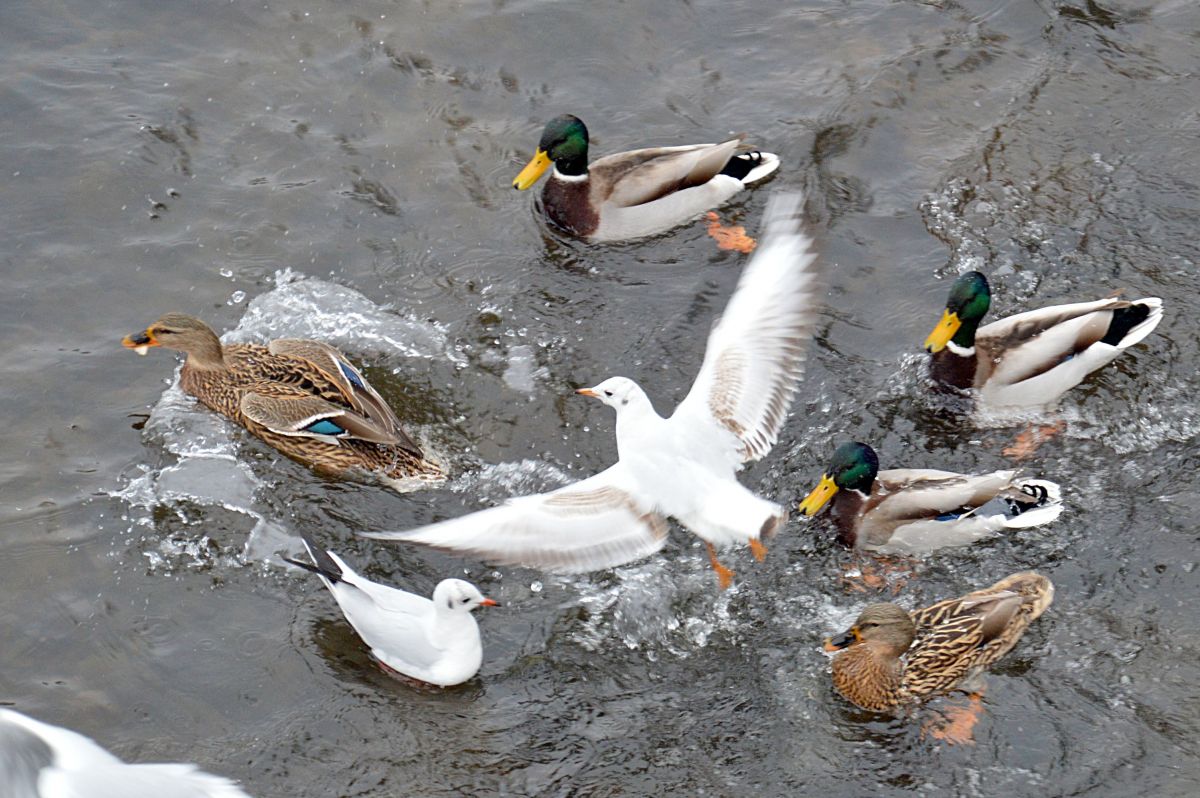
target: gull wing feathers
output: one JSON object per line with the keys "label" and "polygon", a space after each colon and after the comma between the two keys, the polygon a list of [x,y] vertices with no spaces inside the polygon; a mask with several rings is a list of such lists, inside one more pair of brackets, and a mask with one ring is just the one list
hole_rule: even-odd
{"label": "gull wing feathers", "polygon": [[669,528],[665,518],[625,483],[631,482],[620,462],[599,474],[551,492],[515,498],[500,506],[408,531],[361,533],[365,537],[418,543],[434,547],[478,555],[498,563],[514,564],[566,573],[597,570],[621,565],[654,554],[664,546]]}
{"label": "gull wing feathers", "polygon": [[773,195],[766,209],[763,238],[742,275],[727,308],[710,333],[704,360],[694,385],[671,419],[702,430],[711,430],[737,464],[759,459],[775,444],[803,370],[806,345],[815,325],[818,272],[811,239],[803,232],[800,219],[802,195]]}
{"label": "gull wing feathers", "polygon": [[62,794],[90,798],[161,798],[166,795],[172,798],[249,798],[246,793],[229,780],[200,771],[195,766],[182,764],[152,764],[140,765],[117,763],[109,765],[93,767],[84,772],[56,773],[54,783],[67,791]]}

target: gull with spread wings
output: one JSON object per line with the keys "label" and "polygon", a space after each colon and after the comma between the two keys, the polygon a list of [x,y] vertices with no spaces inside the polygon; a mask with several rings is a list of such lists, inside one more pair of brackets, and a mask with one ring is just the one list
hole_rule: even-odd
{"label": "gull with spread wings", "polygon": [[702,367],[688,395],[668,419],[658,415],[644,391],[630,379],[616,376],[577,393],[598,399],[616,410],[617,463],[594,476],[545,494],[515,498],[497,507],[411,530],[363,533],[366,537],[411,542],[481,556],[491,561],[564,572],[581,572],[618,566],[656,553],[665,545],[671,516],[704,540],[722,588],[729,587],[733,574],[718,561],[716,548],[746,542],[760,561],[766,554],[761,540],[775,532],[787,520],[786,508],[758,496],[737,482],[736,473],[745,463],[762,458],[776,442],[803,369],[806,345],[815,324],[818,275],[811,239],[802,231],[800,194],[773,195],[766,209],[763,235],[722,317],[711,330]]}

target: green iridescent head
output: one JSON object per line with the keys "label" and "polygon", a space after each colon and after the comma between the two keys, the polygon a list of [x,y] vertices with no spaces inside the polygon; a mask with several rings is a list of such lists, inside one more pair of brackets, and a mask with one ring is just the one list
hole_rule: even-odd
{"label": "green iridescent head", "polygon": [[990,307],[990,288],[986,277],[978,271],[971,271],[963,274],[953,283],[942,319],[927,338],[924,345],[927,351],[934,353],[944,348],[951,341],[957,346],[965,349],[973,347],[977,328]]}
{"label": "green iridescent head", "polygon": [[869,494],[879,468],[878,456],[870,446],[859,442],[851,442],[838,446],[828,467],[819,483],[800,504],[799,509],[810,516],[821,510],[839,490],[846,489]]}
{"label": "green iridescent head", "polygon": [[549,121],[544,128],[538,147],[548,155],[553,162],[576,160],[582,158],[586,162],[589,138],[587,128],[581,120],[572,115],[562,115]]}
{"label": "green iridescent head", "polygon": [[514,180],[514,188],[524,190],[535,184],[552,162],[563,175],[581,175],[587,173],[588,133],[584,123],[573,115],[561,115],[549,121],[545,126],[535,156]]}

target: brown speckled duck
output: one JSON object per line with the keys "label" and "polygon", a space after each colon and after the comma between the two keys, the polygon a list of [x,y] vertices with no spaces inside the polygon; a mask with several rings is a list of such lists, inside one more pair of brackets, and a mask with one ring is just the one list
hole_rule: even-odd
{"label": "brown speckled duck", "polygon": [[238,423],[283,454],[330,475],[359,470],[371,471],[400,487],[445,479],[442,471],[401,428],[396,415],[361,374],[336,348],[320,342],[300,339],[278,339],[265,346],[236,343],[223,345],[213,330],[198,318],[169,312],[143,331],[126,336],[122,345],[144,355],[150,347],[160,346],[187,353],[181,376],[182,388],[210,408]]}
{"label": "brown speckled duck", "polygon": [[619,241],[653,235],[694,219],[705,211],[720,206],[743,189],[775,172],[780,159],[772,153],[754,152],[738,153],[741,137],[719,143],[647,148],[612,154],[588,164],[588,132],[582,121],[571,115],[562,115],[547,122],[534,157],[513,181],[514,189],[528,190],[553,163],[553,171],[543,190],[543,211],[551,223],[570,234],[591,242]]}
{"label": "brown speckled duck", "polygon": [[909,612],[892,603],[869,604],[848,631],[825,640],[825,651],[841,651],[832,661],[833,683],[838,692],[851,702],[867,710],[888,711],[958,688],[1009,653],[1033,620],[1037,619],[1052,602],[1054,589],[1048,578],[1033,572],[1022,572],[1006,577],[990,587]]}

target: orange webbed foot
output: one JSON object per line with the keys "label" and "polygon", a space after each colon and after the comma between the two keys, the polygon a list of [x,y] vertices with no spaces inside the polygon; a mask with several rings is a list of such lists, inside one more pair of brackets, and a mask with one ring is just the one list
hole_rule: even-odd
{"label": "orange webbed foot", "polygon": [[967,706],[950,706],[941,711],[941,719],[927,723],[922,729],[922,737],[926,734],[951,745],[974,745],[973,730],[982,715],[984,708],[981,693],[969,693]]}
{"label": "orange webbed foot", "polygon": [[767,548],[758,538],[752,538],[749,543],[753,555],[758,562],[763,562],[767,555]]}
{"label": "orange webbed foot", "polygon": [[908,582],[916,571],[916,561],[913,557],[866,554],[858,557],[857,568],[850,570],[842,575],[842,580],[848,589],[860,593],[890,589],[893,595],[898,593]]}
{"label": "orange webbed foot", "polygon": [[746,234],[745,227],[738,225],[722,225],[717,213],[710,211],[705,215],[707,232],[717,243],[718,249],[732,250],[748,254],[756,248],[756,241]]}
{"label": "orange webbed foot", "polygon": [[1033,455],[1042,444],[1048,441],[1064,430],[1066,426],[1066,421],[1060,420],[1052,424],[1037,426],[1030,425],[1016,436],[1012,444],[1002,449],[1002,455],[1018,461],[1023,460]]}

